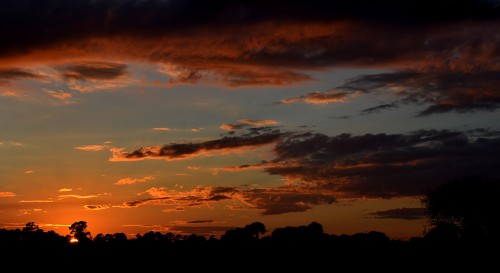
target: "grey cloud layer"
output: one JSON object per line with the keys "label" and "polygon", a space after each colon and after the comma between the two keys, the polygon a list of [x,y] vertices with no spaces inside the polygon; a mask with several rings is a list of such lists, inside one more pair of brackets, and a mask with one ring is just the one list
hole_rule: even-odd
{"label": "grey cloud layer", "polygon": [[[253,131],[252,137],[223,138],[196,144],[190,144],[189,147],[239,147],[247,145],[257,139],[271,140],[273,158],[253,164],[220,168],[218,171],[229,171],[262,170],[271,175],[279,175],[287,178],[289,184],[277,187],[252,187],[244,186],[199,188],[192,191],[166,193],[161,190],[149,191],[153,197],[126,203],[129,208],[143,204],[161,204],[178,205],[180,201],[183,207],[202,206],[210,202],[238,200],[245,204],[239,209],[258,209],[264,214],[276,214],[305,211],[319,204],[331,204],[342,198],[374,198],[419,197],[427,190],[453,177],[468,174],[479,174],[497,177],[500,163],[500,132],[487,129],[478,129],[466,131],[431,130],[421,130],[404,134],[367,134],[361,135],[341,134],[333,137],[314,132],[299,132],[277,133],[269,129]],[[186,149],[182,149],[182,157],[187,158]],[[192,153],[197,154],[200,149],[188,149]],[[171,153],[164,153],[164,157],[172,157]],[[232,145],[228,146],[222,143],[228,141]],[[212,146],[205,143],[218,143]]]}

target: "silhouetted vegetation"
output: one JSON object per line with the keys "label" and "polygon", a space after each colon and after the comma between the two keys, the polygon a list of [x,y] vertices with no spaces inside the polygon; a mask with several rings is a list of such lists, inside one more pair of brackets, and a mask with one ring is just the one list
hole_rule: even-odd
{"label": "silhouetted vegetation", "polygon": [[458,178],[452,179],[432,190],[427,193],[423,200],[425,207],[427,208],[429,220],[434,227],[427,235],[430,239],[449,241],[454,240],[480,241],[485,240],[494,240],[498,241],[500,238],[500,203],[498,200],[500,193],[500,182],[488,177],[480,176],[466,176]]}
{"label": "silhouetted vegetation", "polygon": [[426,270],[431,266],[436,269],[460,269],[465,265],[474,265],[476,272],[497,260],[496,251],[490,251],[497,247],[499,230],[498,213],[499,204],[495,200],[500,192],[498,182],[482,177],[466,177],[451,180],[428,192],[423,200],[433,227],[426,235],[405,240],[391,239],[383,232],[373,231],[339,235],[325,233],[320,223],[312,222],[307,225],[279,227],[269,233],[262,222],[253,222],[243,227],[227,230],[221,237],[179,234],[151,231],[128,238],[125,233],[104,234],[100,233],[92,237],[86,221],[77,221],[70,226],[68,235],[62,236],[52,231],[44,231],[34,222],[28,222],[23,229],[0,229],[0,246],[6,260],[40,261],[36,263],[21,263],[22,266],[37,268],[42,264],[51,265],[52,261],[70,261],[78,264],[78,269],[92,270],[103,263],[113,269],[129,270],[131,265],[140,265],[140,270],[156,269],[155,263],[169,261],[169,267],[182,264],[188,269],[201,268],[216,268],[219,263],[244,265],[244,269],[259,269],[264,266],[278,270],[295,270],[297,266],[306,267],[308,271],[322,269],[326,266],[349,266],[352,270],[371,269],[400,270],[402,266],[411,265],[412,271],[419,269]]}

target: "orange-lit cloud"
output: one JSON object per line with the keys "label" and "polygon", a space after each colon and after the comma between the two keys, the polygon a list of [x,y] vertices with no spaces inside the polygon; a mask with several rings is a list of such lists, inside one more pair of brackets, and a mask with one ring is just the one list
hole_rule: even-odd
{"label": "orange-lit cloud", "polygon": [[213,152],[225,153],[230,152],[237,152],[247,148],[271,144],[277,141],[284,134],[278,130],[274,130],[265,127],[263,130],[273,130],[265,133],[261,133],[257,130],[255,130],[251,133],[238,136],[227,136],[223,138],[199,143],[174,143],[162,146],[146,147],[130,152],[123,152],[123,150],[114,148],[110,150],[113,152],[110,161],[131,161],[147,159],[177,160],[209,155]]}
{"label": "orange-lit cloud", "polygon": [[27,174],[31,174],[35,171],[31,170],[28,170],[23,173]]}
{"label": "orange-lit cloud", "polygon": [[[495,176],[496,170],[493,166],[500,164],[494,155],[500,152],[498,145],[500,132],[487,129],[475,129],[466,131],[423,130],[402,134],[369,134],[359,135],[343,134],[331,136],[313,132],[298,132],[281,135],[274,144],[272,151],[274,158],[254,164],[216,168],[211,169],[214,175],[222,171],[230,171],[261,170],[271,175],[280,175],[287,179],[288,183],[296,186],[292,195],[294,199],[305,191],[310,195],[316,197],[325,196],[339,199],[352,198],[388,198],[402,196],[419,196],[425,190],[443,182],[452,173],[460,174],[470,170],[486,175]],[[237,193],[241,196],[240,200],[246,200],[252,191],[242,191],[238,189]],[[275,188],[261,190],[269,196],[274,195]],[[287,196],[291,188],[283,192],[279,191],[280,195]],[[290,209],[300,210],[299,206],[290,206]],[[246,202],[255,205],[256,200]],[[261,207],[270,203],[264,203]]]}
{"label": "orange-lit cloud", "polygon": [[388,110],[409,104],[424,105],[424,109],[417,113],[418,117],[454,111],[460,113],[485,110],[489,111],[500,108],[500,93],[498,87],[500,83],[500,67],[489,67],[485,63],[486,68],[477,68],[470,71],[459,68],[449,68],[444,70],[433,68],[427,68],[419,70],[408,70],[386,73],[360,76],[349,81],[339,88],[366,93],[385,92],[395,96],[397,100],[361,110],[361,114],[368,114],[384,110]]}
{"label": "orange-lit cloud", "polygon": [[70,188],[62,188],[57,191],[59,192],[69,192],[73,190]]}
{"label": "orange-lit cloud", "polygon": [[302,102],[313,104],[323,104],[334,103],[345,102],[347,98],[356,94],[352,92],[340,92],[336,90],[326,92],[322,93],[318,92],[308,93],[304,95],[297,97],[287,98],[279,101],[275,104],[289,104],[293,103]]}
{"label": "orange-lit cloud", "polygon": [[105,145],[83,145],[85,146],[80,146],[74,147],[75,149],[85,151],[99,151],[105,148],[107,146]]}
{"label": "orange-lit cloud", "polygon": [[34,79],[41,78],[41,76],[35,72],[29,70],[17,68],[0,68],[0,86],[5,85],[10,81],[20,79]]}
{"label": "orange-lit cloud", "polygon": [[244,119],[240,119],[237,124],[222,124],[220,127],[221,129],[231,131],[238,130],[246,127],[253,126],[275,125],[277,125],[281,122],[274,120],[258,120]]}
{"label": "orange-lit cloud", "polygon": [[156,127],[151,129],[155,130],[153,131],[169,131],[172,129],[165,127]]}
{"label": "orange-lit cloud", "polygon": [[69,195],[60,195],[57,197],[62,198],[72,198],[83,199],[96,198],[99,196],[97,195],[76,195],[73,194]]}
{"label": "orange-lit cloud", "polygon": [[43,209],[35,208],[33,209],[23,209],[19,210],[19,214],[22,215],[31,215],[32,213],[45,212],[45,213],[48,211],[41,210]]}
{"label": "orange-lit cloud", "polygon": [[48,199],[46,200],[21,200],[18,202],[23,203],[51,203],[55,201]]}
{"label": "orange-lit cloud", "polygon": [[128,185],[138,183],[143,183],[149,180],[153,180],[156,178],[152,176],[146,176],[142,178],[126,178],[120,179],[116,182],[113,184],[118,185]]}
{"label": "orange-lit cloud", "polygon": [[[416,115],[421,116],[450,112],[492,111],[500,108],[498,81],[500,73],[498,32],[500,25],[498,6],[491,1],[473,0],[455,7],[461,11],[449,16],[449,5],[415,0],[404,7],[385,0],[383,5],[352,5],[340,0],[331,5],[321,1],[312,4],[296,3],[291,6],[280,1],[276,3],[214,3],[202,14],[186,8],[177,1],[148,1],[135,4],[150,11],[144,17],[129,9],[116,4],[88,2],[85,10],[70,4],[61,8],[58,3],[47,4],[47,10],[65,10],[67,14],[51,13],[51,21],[32,18],[31,14],[40,8],[36,6],[18,6],[17,21],[5,14],[7,28],[0,29],[0,35],[11,38],[0,46],[0,85],[10,85],[10,81],[27,80],[47,81],[47,77],[31,67],[42,67],[57,70],[59,78],[49,77],[53,81],[60,80],[72,91],[87,92],[120,88],[136,83],[130,76],[127,63],[153,63],[164,76],[163,80],[150,80],[166,87],[177,84],[207,84],[232,88],[252,86],[286,86],[314,80],[314,72],[322,72],[338,68],[378,68],[393,69],[393,73],[370,75],[351,80],[336,87],[333,91],[308,93],[280,100],[276,104],[306,103],[319,104],[346,102],[351,96],[387,92],[395,95],[395,100],[358,110],[363,115],[412,104],[423,107]],[[71,92],[50,90],[49,95],[68,104],[73,96]],[[242,124],[222,124],[221,129],[232,131],[240,129]],[[39,28],[52,35],[23,35]],[[0,91],[3,96],[20,96],[19,92],[11,90]],[[245,16],[236,16],[241,10],[245,10]],[[268,13],[269,5],[273,5],[273,14]],[[130,18],[131,24],[119,18]],[[191,132],[198,132],[200,128],[193,128]],[[44,9],[36,14],[46,14]],[[421,16],[431,13],[435,16]]]}
{"label": "orange-lit cloud", "polygon": [[106,205],[86,205],[83,207],[87,210],[104,210],[109,208],[112,206]]}
{"label": "orange-lit cloud", "polygon": [[[221,187],[217,186],[205,187],[199,186],[191,190],[185,191],[172,190],[162,187],[159,188],[153,187],[139,195],[148,194],[152,197],[128,202],[119,207],[126,208],[131,208],[143,205],[158,205],[170,207],[164,212],[182,211],[188,208],[205,207],[214,202],[230,201],[232,205],[226,206],[231,209],[248,209],[259,210],[266,215],[287,213],[304,211],[310,209],[312,205],[325,204],[329,204],[335,202],[335,198],[330,194],[332,193],[311,190],[303,187],[291,186],[285,186],[273,188],[239,187]],[[240,205],[234,207],[234,201],[237,201]]]}
{"label": "orange-lit cloud", "polygon": [[19,98],[25,96],[25,95],[18,92],[14,90],[7,90],[3,91],[0,91],[0,96],[5,97],[12,97],[17,98],[15,97]]}
{"label": "orange-lit cloud", "polygon": [[61,91],[49,90],[44,91],[53,97],[60,100],[65,101],[70,99],[73,97],[70,93],[60,90]]}
{"label": "orange-lit cloud", "polygon": [[0,198],[9,197],[15,197],[16,195],[15,193],[11,192],[0,192]]}

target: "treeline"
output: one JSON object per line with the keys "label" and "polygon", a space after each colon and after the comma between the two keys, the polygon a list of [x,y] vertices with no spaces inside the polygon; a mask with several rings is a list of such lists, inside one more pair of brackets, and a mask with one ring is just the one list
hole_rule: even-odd
{"label": "treeline", "polygon": [[414,269],[430,263],[435,265],[446,264],[447,269],[457,265],[456,261],[473,261],[473,256],[482,255],[482,265],[486,265],[492,252],[487,251],[493,244],[475,243],[447,238],[445,240],[430,236],[414,237],[407,241],[390,239],[386,234],[376,231],[339,235],[325,233],[321,224],[316,222],[301,226],[290,226],[278,228],[269,233],[263,223],[255,222],[242,227],[228,230],[219,238],[213,236],[207,237],[195,234],[187,235],[151,231],[129,238],[123,233],[91,235],[84,220],[71,225],[69,235],[62,236],[52,231],[44,231],[31,221],[23,229],[0,229],[0,247],[5,261],[31,261],[18,264],[26,269],[38,269],[46,266],[50,269],[63,269],[77,261],[79,269],[90,270],[105,267],[111,270],[129,270],[140,265],[141,270],[155,269],[154,263],[167,263],[172,266],[184,265],[191,269],[203,267],[211,268],[231,264],[243,265],[247,269],[257,270],[261,267],[289,270],[306,267],[310,270],[319,270],[327,266],[350,266],[355,269],[376,268],[383,265],[385,269],[396,269],[400,266],[412,264]]}

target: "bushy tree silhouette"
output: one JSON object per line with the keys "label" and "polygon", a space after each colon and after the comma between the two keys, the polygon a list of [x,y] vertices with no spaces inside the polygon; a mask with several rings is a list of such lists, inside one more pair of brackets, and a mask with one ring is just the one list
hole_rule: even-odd
{"label": "bushy tree silhouette", "polygon": [[77,238],[80,243],[85,242],[91,241],[92,237],[91,238],[91,233],[86,230],[87,228],[87,222],[85,221],[77,221],[79,222],[75,222],[69,227],[70,231],[70,234]]}
{"label": "bushy tree silhouette", "polygon": [[500,210],[500,204],[497,199],[500,194],[500,185],[499,181],[483,176],[466,176],[458,178],[451,179],[432,190],[428,191],[422,200],[427,210],[429,219],[435,230],[430,232],[428,237],[438,237],[442,236],[449,239],[456,237],[466,240],[488,240],[500,238],[500,218],[498,213]]}

